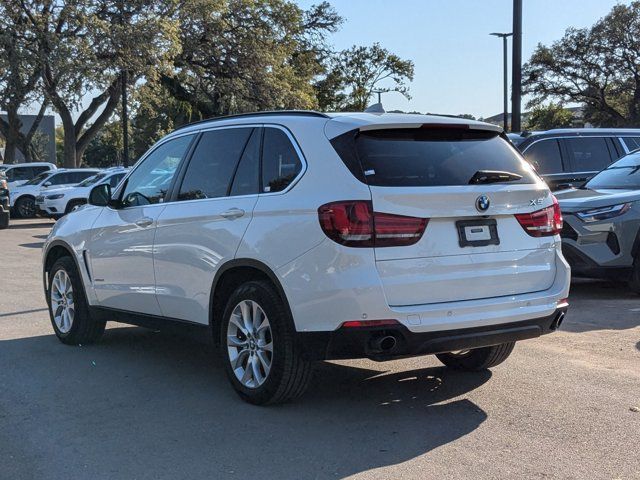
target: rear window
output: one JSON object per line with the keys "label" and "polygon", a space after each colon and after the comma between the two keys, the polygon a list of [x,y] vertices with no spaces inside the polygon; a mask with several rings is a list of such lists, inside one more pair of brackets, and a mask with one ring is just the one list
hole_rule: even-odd
{"label": "rear window", "polygon": [[508,183],[535,183],[537,177],[530,166],[523,160],[510,143],[499,136],[497,132],[460,129],[430,129],[394,129],[365,132],[350,132],[332,140],[332,144],[345,163],[356,176],[370,185],[383,186],[451,186],[468,185],[473,176],[480,170],[503,171],[521,175],[522,179]]}

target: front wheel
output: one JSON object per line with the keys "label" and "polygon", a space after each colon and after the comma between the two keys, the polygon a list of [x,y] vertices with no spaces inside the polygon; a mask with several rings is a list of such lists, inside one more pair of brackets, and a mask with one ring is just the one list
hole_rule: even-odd
{"label": "front wheel", "polygon": [[51,322],[56,335],[62,343],[73,345],[86,344],[97,342],[105,331],[105,321],[93,318],[90,313],[86,297],[82,285],[82,281],[71,257],[62,257],[55,262],[49,273],[48,304]]}
{"label": "front wheel", "polygon": [[17,217],[22,218],[33,218],[36,214],[36,210],[35,199],[30,197],[23,197],[18,199],[15,205],[15,212]]}
{"label": "front wheel", "polygon": [[514,349],[515,342],[511,342],[493,346],[467,350],[458,352],[453,352],[438,354],[436,356],[442,363],[448,367],[461,370],[472,371],[484,370],[495,366],[505,361]]}
{"label": "front wheel", "polygon": [[307,387],[311,374],[311,363],[304,358],[296,341],[294,328],[290,313],[278,293],[270,283],[263,281],[250,281],[238,287],[228,300],[220,325],[221,352],[227,375],[237,393],[247,402],[258,405],[281,403],[302,395]]}

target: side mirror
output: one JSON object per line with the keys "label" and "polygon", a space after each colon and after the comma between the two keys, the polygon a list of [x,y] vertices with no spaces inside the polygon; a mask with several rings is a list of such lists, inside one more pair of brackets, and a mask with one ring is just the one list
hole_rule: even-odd
{"label": "side mirror", "polygon": [[92,188],[89,195],[88,204],[96,206],[105,207],[109,205],[111,201],[111,189],[109,184],[101,184]]}
{"label": "side mirror", "polygon": [[42,185],[46,188],[51,186],[53,184],[49,181],[46,182]]}

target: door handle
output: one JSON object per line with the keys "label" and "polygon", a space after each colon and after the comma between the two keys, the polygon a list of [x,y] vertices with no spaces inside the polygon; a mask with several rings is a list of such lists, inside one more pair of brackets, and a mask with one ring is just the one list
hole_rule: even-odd
{"label": "door handle", "polygon": [[242,217],[245,213],[246,212],[242,209],[238,208],[232,208],[220,214],[223,218],[229,219],[234,219]]}
{"label": "door handle", "polygon": [[148,217],[143,217],[135,222],[135,223],[138,227],[145,228],[149,226],[153,223],[153,219]]}

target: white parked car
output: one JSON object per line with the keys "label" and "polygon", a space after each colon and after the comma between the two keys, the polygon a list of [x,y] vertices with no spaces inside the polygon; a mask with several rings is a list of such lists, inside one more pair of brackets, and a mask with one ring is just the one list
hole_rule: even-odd
{"label": "white parked car", "polygon": [[57,188],[51,188],[37,196],[35,200],[36,206],[42,214],[54,218],[58,218],[70,212],[87,203],[88,196],[92,188],[96,185],[104,183],[108,183],[113,190],[124,177],[129,170],[122,167],[114,167],[102,171],[84,180],[77,185]]}
{"label": "white parked car", "polygon": [[4,164],[0,164],[0,171],[6,175],[8,184],[10,190],[31,180],[43,172],[48,172],[57,168],[54,164],[46,162],[32,162],[30,163]]}
{"label": "white parked car", "polygon": [[82,169],[60,169],[43,172],[31,180],[21,185],[10,190],[10,204],[12,208],[14,216],[24,218],[31,218],[35,216],[37,212],[35,201],[36,197],[42,193],[53,187],[59,187],[77,184],[85,179],[98,173],[99,169],[80,168]]}
{"label": "white parked car", "polygon": [[[313,360],[368,357],[377,361],[435,353],[446,366],[470,370],[490,368],[507,359],[516,342],[557,330],[568,306],[570,270],[560,251],[561,212],[546,185],[496,126],[461,119],[405,114],[324,114],[312,112],[276,112],[244,115],[201,122],[177,130],[153,146],[113,192],[107,184],[93,188],[88,206],[58,221],[43,247],[45,290],[54,332],[64,344],[84,344],[99,340],[109,319],[161,329],[170,325],[199,330],[217,341],[230,382],[244,400],[258,404],[279,402],[301,395],[309,379]],[[156,184],[159,170],[172,175]]]}

